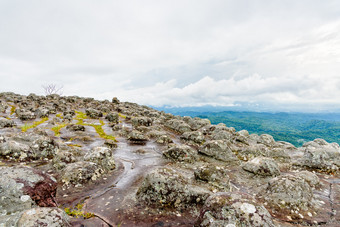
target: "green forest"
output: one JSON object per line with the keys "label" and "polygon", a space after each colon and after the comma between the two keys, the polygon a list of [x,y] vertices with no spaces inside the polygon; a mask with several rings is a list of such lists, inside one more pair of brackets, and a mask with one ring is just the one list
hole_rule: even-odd
{"label": "green forest", "polygon": [[314,140],[316,138],[322,138],[329,142],[335,142],[340,143],[340,114],[334,113],[315,114],[303,113],[272,113],[250,112],[235,112],[231,111],[215,112],[200,112],[186,111],[182,112],[178,111],[175,114],[194,117],[206,118],[210,120],[212,124],[224,123],[229,127],[233,127],[238,131],[244,129],[249,131],[249,133],[264,134],[269,134],[273,136],[276,141],[286,141],[291,143],[298,147],[303,145],[305,142]]}

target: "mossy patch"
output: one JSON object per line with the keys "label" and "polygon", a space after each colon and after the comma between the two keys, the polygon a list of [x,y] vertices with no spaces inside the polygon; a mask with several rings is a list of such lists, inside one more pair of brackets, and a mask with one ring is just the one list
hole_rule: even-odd
{"label": "mossy patch", "polygon": [[10,105],[11,107],[10,111],[10,115],[13,115],[15,113],[16,107],[14,105]]}
{"label": "mossy patch", "polygon": [[102,126],[106,125],[105,124],[103,120],[99,120],[99,122],[100,124],[87,123],[83,122],[85,121],[83,120],[88,118],[85,113],[78,111],[76,111],[76,115],[75,119],[79,121],[75,124],[77,124],[85,126],[92,126],[100,137],[104,139],[110,140],[117,141],[115,137],[111,135],[107,135],[103,129]]}
{"label": "mossy patch", "polygon": [[25,124],[25,125],[21,127],[22,132],[26,132],[28,130],[32,128],[34,128],[43,123],[47,121],[48,119],[46,116],[44,119],[43,117],[40,121],[36,121],[29,125],[30,124]]}
{"label": "mossy patch", "polygon": [[61,124],[59,124],[51,128],[52,132],[53,130],[55,134],[55,136],[59,136],[60,134],[60,130],[68,124],[63,123]]}
{"label": "mossy patch", "polygon": [[64,210],[67,215],[77,218],[82,217],[85,219],[87,219],[91,218],[95,216],[94,214],[89,212],[85,212],[82,210],[84,205],[80,203],[76,205],[74,209],[69,208],[65,208]]}
{"label": "mossy patch", "polygon": [[118,113],[119,117],[126,119],[126,116],[120,113]]}

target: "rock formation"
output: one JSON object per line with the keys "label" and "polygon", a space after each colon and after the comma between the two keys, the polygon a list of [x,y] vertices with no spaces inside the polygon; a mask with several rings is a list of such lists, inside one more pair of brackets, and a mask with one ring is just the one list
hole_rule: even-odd
{"label": "rock formation", "polygon": [[286,142],[273,140],[273,136],[250,134],[245,130],[238,131],[223,124],[213,125],[206,119],[176,116],[132,103],[121,102],[117,99],[99,101],[89,98],[56,95],[40,96],[33,94],[26,96],[7,92],[0,94],[0,189],[0,226],[189,226],[340,226],[340,146],[318,138],[298,148]]}

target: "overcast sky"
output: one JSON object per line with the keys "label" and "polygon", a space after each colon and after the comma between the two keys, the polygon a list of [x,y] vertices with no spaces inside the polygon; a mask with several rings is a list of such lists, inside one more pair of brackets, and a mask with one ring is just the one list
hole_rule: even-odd
{"label": "overcast sky", "polygon": [[43,94],[42,86],[51,83],[64,86],[64,95],[77,95],[109,100],[115,96],[121,100],[156,106],[168,105],[175,106],[219,105],[234,106],[247,104],[263,106],[290,111],[299,110],[329,110],[340,109],[340,0],[287,0],[283,1],[269,0],[190,0],[134,0],[111,1],[67,0],[0,0],[0,91],[11,91],[22,94],[36,93]]}

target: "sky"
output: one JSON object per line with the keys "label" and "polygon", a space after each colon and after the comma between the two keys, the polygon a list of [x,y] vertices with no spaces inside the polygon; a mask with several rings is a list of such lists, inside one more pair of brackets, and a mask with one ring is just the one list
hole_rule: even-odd
{"label": "sky", "polygon": [[187,0],[100,0],[57,0],[0,0],[0,92],[9,91],[26,95],[31,93],[44,94],[43,85],[53,84],[63,87],[63,95],[75,95],[110,100],[115,96],[121,100],[154,106],[200,106],[255,107],[266,109],[288,111],[340,111],[340,1],[336,0]]}

